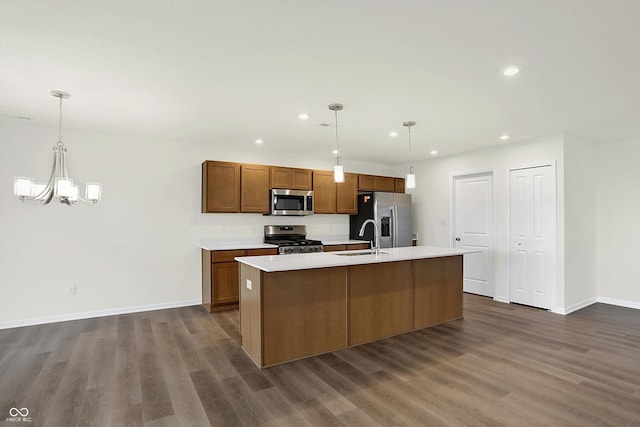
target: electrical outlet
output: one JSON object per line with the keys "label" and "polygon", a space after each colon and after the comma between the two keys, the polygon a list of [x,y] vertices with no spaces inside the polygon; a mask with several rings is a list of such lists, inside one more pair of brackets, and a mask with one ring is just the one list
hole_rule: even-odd
{"label": "electrical outlet", "polygon": [[71,285],[69,286],[68,286],[66,291],[67,295],[76,295],[77,289],[75,285]]}
{"label": "electrical outlet", "polygon": [[248,279],[246,281],[246,286],[248,290],[252,290],[252,281]]}

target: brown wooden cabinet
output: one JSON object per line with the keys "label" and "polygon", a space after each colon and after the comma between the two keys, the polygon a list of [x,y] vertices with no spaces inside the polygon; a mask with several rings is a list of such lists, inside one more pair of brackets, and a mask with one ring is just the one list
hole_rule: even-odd
{"label": "brown wooden cabinet", "polygon": [[204,213],[227,213],[240,212],[240,164],[236,163],[212,161],[206,161],[202,163],[202,200],[201,211]]}
{"label": "brown wooden cabinet", "polygon": [[358,243],[356,244],[339,244],[323,245],[323,252],[330,252],[350,250],[360,250],[369,249],[369,243]]}
{"label": "brown wooden cabinet", "polygon": [[358,175],[350,173],[345,173],[345,182],[336,184],[336,213],[341,214],[358,214],[358,209],[357,195],[358,187]]}
{"label": "brown wooden cabinet", "polygon": [[413,291],[413,330],[419,329],[461,318],[463,314],[463,256],[446,257],[416,260],[413,261],[412,269],[414,286]]}
{"label": "brown wooden cabinet", "polygon": [[392,177],[359,174],[358,177],[358,190],[369,191],[396,192],[396,178]]}
{"label": "brown wooden cabinet", "polygon": [[333,214],[357,214],[357,174],[345,173],[345,182],[341,183],[334,183],[333,171],[313,171],[314,209],[314,213]]}
{"label": "brown wooden cabinet", "polygon": [[269,213],[270,209],[269,202],[270,167],[265,165],[261,165],[241,164],[241,212],[250,213]]}
{"label": "brown wooden cabinet", "polygon": [[287,189],[312,190],[312,171],[307,169],[279,167],[271,166],[271,172],[270,187],[272,188]]}
{"label": "brown wooden cabinet", "polygon": [[323,214],[336,214],[336,184],[334,180],[332,171],[313,171],[314,210],[314,213]]}
{"label": "brown wooden cabinet", "polygon": [[248,256],[271,255],[277,255],[277,248],[258,249],[219,250],[209,251],[202,248],[202,303],[209,312],[228,310],[238,308],[239,296],[239,291],[238,286],[239,280],[238,271],[238,264],[234,259],[235,257]]}
{"label": "brown wooden cabinet", "polygon": [[395,193],[405,193],[405,178],[396,178],[394,179],[395,185]]}

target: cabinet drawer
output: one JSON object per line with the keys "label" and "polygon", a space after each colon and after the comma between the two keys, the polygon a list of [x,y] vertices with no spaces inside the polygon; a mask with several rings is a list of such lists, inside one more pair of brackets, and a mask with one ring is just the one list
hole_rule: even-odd
{"label": "cabinet drawer", "polygon": [[323,248],[323,252],[343,251],[347,249],[346,245],[337,244],[335,245],[324,245]]}
{"label": "cabinet drawer", "polygon": [[252,249],[246,250],[246,256],[252,256],[273,255],[277,255],[277,248],[263,248],[259,249]]}
{"label": "cabinet drawer", "polygon": [[364,250],[369,249],[369,244],[367,243],[364,243],[360,244],[351,244],[347,245],[347,250]]}
{"label": "cabinet drawer", "polygon": [[245,256],[245,250],[217,250],[212,252],[212,262],[216,263],[219,262],[227,262],[234,261],[234,257],[240,257]]}

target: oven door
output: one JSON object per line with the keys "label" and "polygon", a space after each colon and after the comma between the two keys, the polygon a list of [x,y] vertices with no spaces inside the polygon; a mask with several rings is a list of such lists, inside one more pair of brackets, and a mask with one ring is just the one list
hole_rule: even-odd
{"label": "oven door", "polygon": [[280,189],[271,189],[271,215],[292,216],[296,216],[309,215],[313,214],[313,191],[292,190]]}

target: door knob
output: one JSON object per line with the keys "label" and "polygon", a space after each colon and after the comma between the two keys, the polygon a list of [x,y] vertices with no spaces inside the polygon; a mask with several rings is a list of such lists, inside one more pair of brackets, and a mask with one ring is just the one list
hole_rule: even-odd
{"label": "door knob", "polygon": [[457,241],[461,241],[461,238],[460,237],[456,237],[455,240]]}

